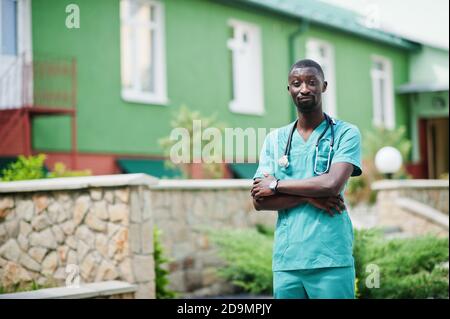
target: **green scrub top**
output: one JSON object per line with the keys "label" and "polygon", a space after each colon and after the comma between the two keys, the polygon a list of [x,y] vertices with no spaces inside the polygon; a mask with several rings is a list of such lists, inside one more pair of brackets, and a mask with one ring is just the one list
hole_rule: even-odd
{"label": "green scrub top", "polygon": [[[301,204],[292,208],[278,211],[273,254],[273,271],[281,271],[330,267],[345,267],[354,265],[354,260],[352,255],[353,235],[353,227],[347,211],[330,216],[327,212],[309,204]],[[278,160],[284,153],[288,138],[294,122],[288,125],[270,132],[265,139],[260,156],[259,165],[254,178],[262,178],[264,173],[268,173],[281,180],[288,179],[304,179],[316,176],[314,172],[315,146],[318,138],[326,127],[326,119],[312,132],[306,142],[296,129],[293,135],[289,157],[289,166],[285,168],[278,165]],[[340,162],[347,162],[352,164],[354,168],[352,176],[361,176],[361,136],[358,127],[336,119],[334,126],[335,136],[333,150],[331,154],[331,165]],[[331,133],[331,128],[329,127],[320,141],[317,168],[317,172],[325,171],[330,147]]]}

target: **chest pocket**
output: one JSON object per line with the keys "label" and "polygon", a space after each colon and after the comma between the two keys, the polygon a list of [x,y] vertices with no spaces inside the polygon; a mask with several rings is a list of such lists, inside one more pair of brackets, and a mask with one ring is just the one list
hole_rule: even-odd
{"label": "chest pocket", "polygon": [[[313,159],[314,175],[320,175],[326,172],[330,168],[333,156],[334,151],[330,151],[330,138],[322,138],[319,143],[318,148],[318,150],[316,154],[313,155]],[[315,149],[314,152],[315,153]]]}
{"label": "chest pocket", "polygon": [[289,165],[287,168],[281,167],[277,167],[277,173],[276,177],[282,179],[288,179],[303,178],[307,177],[309,169],[308,166],[308,162],[310,159],[309,153],[302,149],[301,150],[291,151],[289,158]]}

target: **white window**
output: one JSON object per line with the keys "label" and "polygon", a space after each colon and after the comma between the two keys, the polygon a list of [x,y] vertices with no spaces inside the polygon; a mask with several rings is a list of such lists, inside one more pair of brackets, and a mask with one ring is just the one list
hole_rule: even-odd
{"label": "white window", "polygon": [[121,68],[122,96],[125,100],[133,102],[157,104],[167,104],[165,56],[164,29],[164,11],[162,3],[158,1],[146,0],[121,0]]}
{"label": "white window", "polygon": [[329,43],[321,40],[315,39],[309,39],[306,44],[306,58],[311,59],[315,61],[320,64],[324,73],[325,77],[325,81],[329,82],[326,92],[322,96],[323,101],[322,102],[323,110],[328,114],[333,117],[337,117],[336,100],[336,91],[335,70],[334,51],[333,46]]}
{"label": "white window", "polygon": [[0,45],[1,43],[0,52],[1,55],[8,55],[17,56],[18,46],[18,4],[16,0],[0,0]]}
{"label": "white window", "polygon": [[232,112],[247,114],[261,115],[264,113],[263,80],[262,66],[261,35],[260,28],[255,25],[235,20],[232,20],[228,22],[233,31],[233,37],[228,40],[228,47],[231,51],[232,67],[232,100],[229,106]]}
{"label": "white window", "polygon": [[[28,68],[24,68],[24,65],[29,65],[32,59],[31,38],[31,0],[0,0],[0,109],[23,107],[25,103],[31,105],[32,101],[32,77]],[[26,88],[24,86],[26,80]]]}
{"label": "white window", "polygon": [[392,130],[395,126],[395,119],[394,98],[392,76],[392,69],[390,61],[385,58],[377,56],[372,56],[372,67],[371,72],[372,84],[373,106],[373,122],[375,126],[381,126]]}

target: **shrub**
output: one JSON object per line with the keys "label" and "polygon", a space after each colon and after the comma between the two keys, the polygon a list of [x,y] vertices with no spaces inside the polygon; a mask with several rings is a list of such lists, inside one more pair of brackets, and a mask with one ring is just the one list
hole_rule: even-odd
{"label": "shrub", "polygon": [[[361,176],[350,178],[346,190],[346,198],[351,205],[355,205],[361,203],[375,204],[376,192],[371,190],[371,184],[376,181],[385,178],[376,169],[374,162],[375,155],[383,146],[392,146],[399,150],[402,155],[404,161],[408,160],[412,145],[411,141],[406,136],[406,131],[405,127],[400,127],[395,130],[389,130],[382,127],[378,127],[365,132],[362,145],[364,158],[363,165],[363,172]],[[396,179],[405,179],[410,178],[404,166],[392,177]]]}
{"label": "shrub", "polygon": [[7,287],[0,285],[0,294],[18,293],[20,292],[33,291],[41,289],[54,287],[55,286],[51,284],[47,284],[41,285],[36,282],[34,280],[30,282],[20,282],[13,285]]}
{"label": "shrub", "polygon": [[[449,278],[447,269],[437,266],[448,260],[449,239],[426,236],[408,239],[384,239],[382,230],[376,229],[370,230],[355,230],[354,250],[356,277],[356,297],[361,298],[448,298]],[[256,294],[272,294],[272,272],[271,267],[273,232],[269,227],[258,225],[256,229],[234,230],[224,230],[213,232],[210,236],[219,248],[219,255],[226,261],[226,266],[219,269],[219,276],[248,292]],[[366,273],[366,266],[373,264],[378,265],[380,272],[380,288],[369,289],[366,285],[366,281],[370,273]]]}
{"label": "shrub", "polygon": [[[449,255],[449,243],[448,238],[439,238],[431,236],[425,236],[408,239],[394,239],[390,240],[384,239],[380,230],[363,230],[355,232],[355,242],[354,253],[356,268],[356,275],[358,279],[358,289],[361,298],[448,298],[448,291],[449,285],[448,270],[440,268],[439,264],[448,261]],[[371,274],[366,272],[366,267],[370,264],[378,265],[380,273],[380,288],[367,288],[366,279]]]}
{"label": "shrub", "polygon": [[260,233],[264,235],[269,236],[271,238],[273,238],[275,229],[273,227],[262,224],[256,224],[256,230]]}
{"label": "shrub", "polygon": [[67,170],[67,169],[64,163],[58,162],[56,163],[55,163],[53,171],[49,173],[47,177],[49,178],[68,177],[83,176],[87,176],[91,175],[91,171],[89,170]]}
{"label": "shrub", "polygon": [[255,294],[272,294],[272,264],[271,260],[272,244],[273,240],[271,236],[266,234],[262,234],[255,229],[245,229],[243,230],[224,230],[212,232],[210,234],[212,240],[219,247],[219,255],[226,261],[226,266],[219,269],[217,274],[221,277],[247,292]]}
{"label": "shrub", "polygon": [[155,273],[156,299],[167,299],[176,297],[176,293],[167,288],[169,281],[168,276],[169,272],[162,266],[169,261],[164,255],[163,248],[160,242],[160,238],[161,232],[157,227],[154,227],[154,233],[153,231],[154,239],[154,255],[155,269]]}
{"label": "shrub", "polygon": [[6,169],[2,170],[2,181],[10,181],[29,180],[47,178],[69,177],[80,176],[87,176],[91,175],[91,170],[81,170],[77,171],[68,170],[64,164],[60,162],[55,163],[54,170],[51,172],[47,172],[44,163],[46,159],[46,154],[38,154],[40,155],[26,157],[24,156],[19,156],[18,160],[8,165]]}
{"label": "shrub", "polygon": [[45,178],[45,173],[44,162],[47,157],[43,154],[38,154],[40,155],[27,157],[23,156],[19,156],[17,161],[9,164],[8,167],[2,170],[2,181],[12,181],[29,180]]}
{"label": "shrub", "polygon": [[[200,151],[204,150],[207,145],[212,151],[209,155],[208,163],[203,162],[201,166],[204,176],[207,178],[219,178],[223,177],[222,165],[221,164],[222,159],[216,157],[223,153],[215,154],[215,150],[219,148],[222,152],[222,140],[218,141],[213,139],[209,140],[204,139],[200,136],[196,136],[201,132],[194,131],[193,122],[196,121],[201,121],[202,129],[209,128],[217,128],[222,134],[226,125],[217,121],[216,116],[206,117],[197,111],[191,111],[187,106],[181,106],[178,110],[174,112],[173,117],[170,124],[172,129],[182,128],[186,129],[190,138],[181,140],[184,144],[182,148],[188,150],[189,154],[189,163],[183,165],[184,167],[184,178],[192,178],[192,167],[191,163],[194,163],[194,158],[203,154],[194,154],[194,140],[199,140],[201,144],[200,147]],[[174,145],[180,146],[180,141],[178,140],[174,140],[169,136],[158,141],[165,154],[168,158]],[[168,160],[164,162],[167,168],[174,168],[175,164]]]}

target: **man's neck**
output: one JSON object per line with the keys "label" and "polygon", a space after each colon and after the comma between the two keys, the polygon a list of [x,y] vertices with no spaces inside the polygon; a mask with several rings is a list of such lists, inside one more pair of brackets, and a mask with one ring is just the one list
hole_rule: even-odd
{"label": "man's neck", "polygon": [[319,110],[309,113],[302,113],[298,111],[297,110],[298,117],[298,121],[297,125],[298,129],[302,130],[303,131],[311,131],[315,129],[324,119],[325,118],[322,109],[320,108]]}

